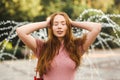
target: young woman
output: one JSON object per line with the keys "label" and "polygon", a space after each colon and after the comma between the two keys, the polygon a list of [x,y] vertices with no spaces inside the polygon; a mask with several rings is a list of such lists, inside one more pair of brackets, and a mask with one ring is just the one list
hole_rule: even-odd
{"label": "young woman", "polygon": [[[31,23],[17,28],[16,30],[19,37],[36,55],[38,59],[37,70],[38,71],[39,71],[40,76],[43,76],[43,79],[46,80],[74,80],[74,75],[77,68],[80,64],[81,57],[92,43],[93,43],[99,33],[101,29],[101,25],[100,23],[86,22],[79,22],[73,21],[69,18],[67,14],[63,12],[58,12],[51,15],[50,18],[45,21],[41,22]],[[29,34],[32,33],[32,32],[43,28],[48,28],[48,39],[47,41],[39,40],[41,39],[36,39]],[[79,28],[88,30],[89,32],[82,38],[74,38],[72,34],[72,26],[75,26]]]}

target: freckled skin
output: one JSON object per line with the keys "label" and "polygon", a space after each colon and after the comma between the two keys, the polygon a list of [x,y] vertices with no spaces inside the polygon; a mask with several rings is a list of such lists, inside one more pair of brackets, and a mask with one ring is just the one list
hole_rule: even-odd
{"label": "freckled skin", "polygon": [[68,28],[67,27],[65,19],[62,15],[56,15],[53,21],[53,25],[52,30],[53,28],[53,34],[57,37],[59,38],[57,39],[62,39],[65,35],[67,31]]}

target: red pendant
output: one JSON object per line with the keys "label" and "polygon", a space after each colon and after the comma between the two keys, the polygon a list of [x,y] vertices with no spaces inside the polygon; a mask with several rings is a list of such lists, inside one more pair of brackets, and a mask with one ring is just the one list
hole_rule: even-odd
{"label": "red pendant", "polygon": [[36,76],[34,76],[34,80],[43,80],[43,78],[36,78]]}

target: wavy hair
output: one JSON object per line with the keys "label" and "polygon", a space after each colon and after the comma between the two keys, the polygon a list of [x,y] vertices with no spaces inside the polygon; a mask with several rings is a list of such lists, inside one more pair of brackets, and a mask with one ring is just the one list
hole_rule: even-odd
{"label": "wavy hair", "polygon": [[53,24],[54,18],[56,15],[61,15],[65,18],[67,27],[68,29],[64,37],[64,47],[68,53],[68,54],[72,60],[76,63],[76,67],[78,67],[80,64],[82,53],[83,55],[82,49],[80,51],[79,47],[81,46],[81,48],[83,47],[82,46],[85,40],[85,36],[82,38],[74,38],[72,32],[72,26],[70,22],[69,18],[67,14],[63,12],[59,12],[52,14],[50,20],[50,25],[48,29],[48,40],[43,44],[40,54],[38,61],[36,70],[39,71],[40,76],[44,74],[46,74],[46,73],[49,69],[50,71],[51,63],[53,59],[58,53],[58,51],[60,47],[60,43],[59,39],[55,36],[54,36],[52,28]]}

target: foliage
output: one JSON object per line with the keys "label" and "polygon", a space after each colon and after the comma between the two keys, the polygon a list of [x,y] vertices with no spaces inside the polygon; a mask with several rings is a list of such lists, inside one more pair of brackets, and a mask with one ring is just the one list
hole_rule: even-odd
{"label": "foliage", "polygon": [[1,0],[0,3],[0,14],[1,16],[0,20],[7,20],[24,21],[36,21],[45,20],[47,16],[48,16],[52,13],[58,11],[65,11],[72,19],[76,19],[79,15],[80,13],[86,9],[91,8],[101,9],[105,13],[115,13],[119,14],[120,13],[119,9],[120,11],[120,1],[118,0]]}
{"label": "foliage", "polygon": [[34,0],[36,1],[32,0],[1,0],[0,6],[0,10],[1,18],[0,19],[3,20],[10,20],[23,21],[27,20],[28,22],[29,20],[32,21],[34,16],[35,18],[38,14],[39,16],[40,11],[42,7],[39,5],[40,1],[41,0]]}

